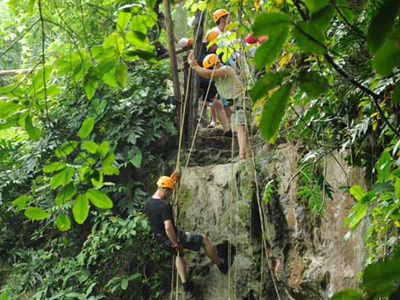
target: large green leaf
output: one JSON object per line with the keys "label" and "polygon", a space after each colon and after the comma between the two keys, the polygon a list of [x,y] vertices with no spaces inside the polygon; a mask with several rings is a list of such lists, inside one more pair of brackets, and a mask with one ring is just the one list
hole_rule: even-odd
{"label": "large green leaf", "polygon": [[89,189],[88,191],[87,189],[86,195],[94,206],[95,206],[102,209],[109,209],[113,207],[113,203],[109,197],[104,193],[98,190],[93,189]]}
{"label": "large green leaf", "polygon": [[329,87],[328,80],[314,71],[309,71],[311,72],[300,72],[298,80],[300,89],[306,93],[310,97],[314,98],[319,96],[325,92]]}
{"label": "large green leaf", "polygon": [[283,26],[283,27],[276,29],[273,34],[270,34],[268,40],[261,45],[257,50],[255,54],[254,60],[256,68],[261,69],[267,64],[273,63],[278,56],[281,52],[282,48],[288,37],[289,30],[287,26]]}
{"label": "large green leaf", "polygon": [[110,86],[115,87],[119,87],[119,85],[117,81],[116,82],[115,73],[116,69],[114,68],[109,71],[110,72],[105,73],[102,77],[103,82]]}
{"label": "large green leaf", "polygon": [[273,95],[268,99],[264,105],[260,123],[260,131],[263,137],[268,141],[272,138],[278,129],[280,125],[285,112],[286,106],[291,90],[291,85],[284,85],[279,90],[275,91]]}
{"label": "large green leaf", "polygon": [[310,11],[311,13],[316,12],[328,5],[329,1],[330,0],[303,0],[307,7]]}
{"label": "large green leaf", "polygon": [[25,208],[27,204],[33,200],[33,198],[27,195],[23,195],[12,201],[12,206],[17,207],[17,211],[19,212],[20,211],[24,208]]}
{"label": "large green leaf", "polygon": [[113,166],[111,165],[113,164],[115,159],[115,154],[113,153],[108,154],[107,156],[104,160],[102,164],[103,167]]}
{"label": "large green leaf", "polygon": [[377,163],[378,181],[382,183],[388,180],[390,175],[391,164],[392,158],[388,151],[384,151],[381,155]]}
{"label": "large green leaf", "polygon": [[322,9],[312,15],[311,22],[313,26],[322,30],[323,31],[328,27],[335,14],[335,9],[334,5],[330,4],[329,4]]}
{"label": "large green leaf", "polygon": [[358,185],[353,185],[349,190],[350,193],[356,200],[361,201],[366,194],[366,193],[362,187]]}
{"label": "large green leaf", "polygon": [[362,293],[356,290],[352,289],[345,289],[345,290],[335,293],[331,300],[362,300],[363,298],[363,297]]}
{"label": "large green leaf", "polygon": [[74,169],[71,167],[67,167],[61,171],[53,176],[51,179],[51,183],[50,185],[51,189],[54,189],[60,186],[65,186],[69,184],[74,174]]}
{"label": "large green leaf", "polygon": [[124,32],[126,26],[130,20],[131,18],[131,13],[129,12],[125,12],[121,10],[122,11],[118,11],[117,18],[117,30]]}
{"label": "large green leaf", "polygon": [[[135,30],[130,30],[125,36],[126,39],[128,43],[134,46],[136,47],[134,48],[140,48],[144,49],[148,47],[149,45],[149,41],[147,37],[143,32]],[[136,22],[131,22],[131,26],[134,23]]]}
{"label": "large green leaf", "polygon": [[88,117],[83,123],[78,133],[78,136],[82,139],[86,138],[92,131],[94,127],[94,118],[92,117]]}
{"label": "large green leaf", "polygon": [[372,53],[376,53],[379,48],[383,45],[386,39],[390,33],[392,29],[400,4],[400,0],[384,0],[382,4],[379,8],[374,16],[371,21],[368,29],[367,42],[368,48]]}
{"label": "large green leaf", "polygon": [[43,167],[43,172],[48,173],[55,172],[53,171],[58,171],[66,167],[66,163],[61,161],[62,162],[54,162],[50,164]]}
{"label": "large green leaf", "polygon": [[71,153],[74,151],[78,144],[76,141],[68,141],[57,148],[55,151],[56,156],[60,158],[66,157]]}
{"label": "large green leaf", "polygon": [[94,142],[90,140],[86,140],[82,142],[82,148],[91,153],[94,154],[96,153],[98,149],[98,145]]}
{"label": "large green leaf", "polygon": [[141,49],[129,50],[125,51],[124,55],[124,59],[130,61],[130,60],[139,59],[139,58],[147,61],[150,62],[156,63],[158,61],[154,49],[154,47],[148,47],[148,49],[146,50]]}
{"label": "large green leaf", "polygon": [[88,216],[89,210],[89,206],[90,208],[89,202],[85,194],[81,194],[79,195],[78,195],[74,202],[73,207],[73,212],[74,220],[79,224],[83,224],[86,219]]}
{"label": "large green leaf", "polygon": [[306,53],[318,55],[325,54],[327,51],[324,42],[324,35],[321,30],[317,28],[310,23],[307,23],[303,21],[299,21],[301,22],[297,22],[293,31],[293,35],[299,47]]}
{"label": "large green leaf", "polygon": [[55,201],[56,205],[60,205],[64,203],[75,195],[77,191],[77,187],[70,183],[66,186],[60,189],[57,194]]}
{"label": "large green leaf", "polygon": [[369,292],[377,292],[376,296],[388,296],[397,289],[395,282],[400,280],[400,259],[394,259],[381,262],[373,263],[366,267],[364,271],[362,286]]}
{"label": "large green leaf", "polygon": [[25,216],[33,220],[42,220],[47,218],[52,214],[38,207],[28,207],[25,211]]}
{"label": "large green leaf", "polygon": [[37,128],[33,126],[31,117],[28,115],[25,120],[25,128],[28,133],[29,137],[34,141],[38,141],[40,139],[41,135],[41,131]]}
{"label": "large green leaf", "polygon": [[127,66],[123,63],[119,64],[115,67],[115,77],[116,81],[121,88],[125,87],[127,80],[128,73]]}
{"label": "large green leaf", "polygon": [[350,228],[352,230],[354,230],[359,223],[363,218],[368,209],[368,205],[361,202],[359,202],[352,208],[350,212],[351,212],[349,216],[345,218],[344,224]]}
{"label": "large green leaf", "polygon": [[109,148],[109,142],[107,141],[103,141],[99,146],[97,150],[98,153],[103,157],[105,157],[107,155]]}
{"label": "large green leaf", "polygon": [[3,100],[1,101],[0,102],[0,119],[3,119],[7,117],[11,114],[16,112],[20,110],[23,106],[20,105],[13,102],[6,102]]}
{"label": "large green leaf", "polygon": [[258,15],[254,23],[252,28],[254,37],[259,37],[263,35],[267,35],[270,36],[275,34],[275,32],[280,31],[284,28],[288,28],[292,24],[292,20],[287,14],[275,12],[268,12],[270,13],[265,13]]}
{"label": "large green leaf", "polygon": [[71,222],[69,217],[65,214],[60,214],[56,219],[56,224],[57,228],[61,231],[66,231],[70,229],[71,227]]}
{"label": "large green leaf", "polygon": [[373,66],[377,73],[383,76],[388,76],[392,72],[393,68],[400,64],[400,49],[399,45],[400,41],[400,27],[397,27],[389,37],[387,38],[385,43],[379,49],[375,54],[375,57],[373,61]]}
{"label": "large green leaf", "polygon": [[250,93],[252,101],[254,102],[268,95],[268,91],[274,88],[280,84],[284,78],[284,74],[283,72],[279,72],[273,73],[269,72],[271,73],[266,73],[261,79],[257,81],[251,90]]}
{"label": "large green leaf", "polygon": [[395,197],[398,199],[400,199],[400,178],[396,178],[395,181]]}
{"label": "large green leaf", "polygon": [[122,37],[116,32],[113,32],[112,34],[108,36],[106,40],[104,41],[103,46],[106,49],[111,47],[112,48],[116,49],[117,51],[120,55],[123,53],[124,47],[124,41]]}

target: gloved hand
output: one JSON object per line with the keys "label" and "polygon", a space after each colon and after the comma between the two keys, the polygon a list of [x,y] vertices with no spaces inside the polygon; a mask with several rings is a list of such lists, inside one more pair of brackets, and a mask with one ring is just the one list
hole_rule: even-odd
{"label": "gloved hand", "polygon": [[173,172],[170,176],[170,178],[174,180],[176,182],[179,180],[180,176],[178,172],[177,171]]}

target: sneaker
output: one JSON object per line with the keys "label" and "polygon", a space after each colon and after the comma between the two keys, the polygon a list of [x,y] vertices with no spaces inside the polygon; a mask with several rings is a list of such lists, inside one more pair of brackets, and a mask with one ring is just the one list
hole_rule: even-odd
{"label": "sneaker", "polygon": [[237,138],[236,137],[236,135],[230,130],[229,130],[223,134],[223,136],[232,138],[233,137]]}
{"label": "sneaker", "polygon": [[229,267],[227,262],[225,258],[221,258],[221,262],[219,266],[218,264],[218,267],[221,273],[226,274],[228,273]]}

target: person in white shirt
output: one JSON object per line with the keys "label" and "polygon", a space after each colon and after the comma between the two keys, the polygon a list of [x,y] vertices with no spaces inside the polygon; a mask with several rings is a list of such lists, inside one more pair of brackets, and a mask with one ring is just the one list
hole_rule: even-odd
{"label": "person in white shirt", "polygon": [[239,155],[240,159],[244,159],[248,157],[248,143],[246,131],[246,107],[245,94],[246,90],[244,85],[241,81],[239,77],[231,67],[222,65],[217,55],[215,54],[210,54],[205,57],[203,61],[203,67],[200,67],[198,63],[194,59],[194,55],[192,54],[188,56],[188,61],[191,67],[199,76],[210,79],[214,82],[221,97],[227,99],[232,99],[235,104],[233,108],[233,111],[231,123],[238,135],[239,151]]}

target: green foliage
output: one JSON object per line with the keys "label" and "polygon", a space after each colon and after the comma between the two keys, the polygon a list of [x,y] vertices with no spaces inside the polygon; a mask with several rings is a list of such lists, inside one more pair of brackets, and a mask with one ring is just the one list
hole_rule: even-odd
{"label": "green foliage", "polygon": [[291,84],[283,85],[279,90],[275,91],[273,95],[269,98],[264,106],[260,123],[260,130],[263,136],[266,140],[270,140],[278,129],[280,127],[281,121],[285,112],[286,105],[291,91]]}

